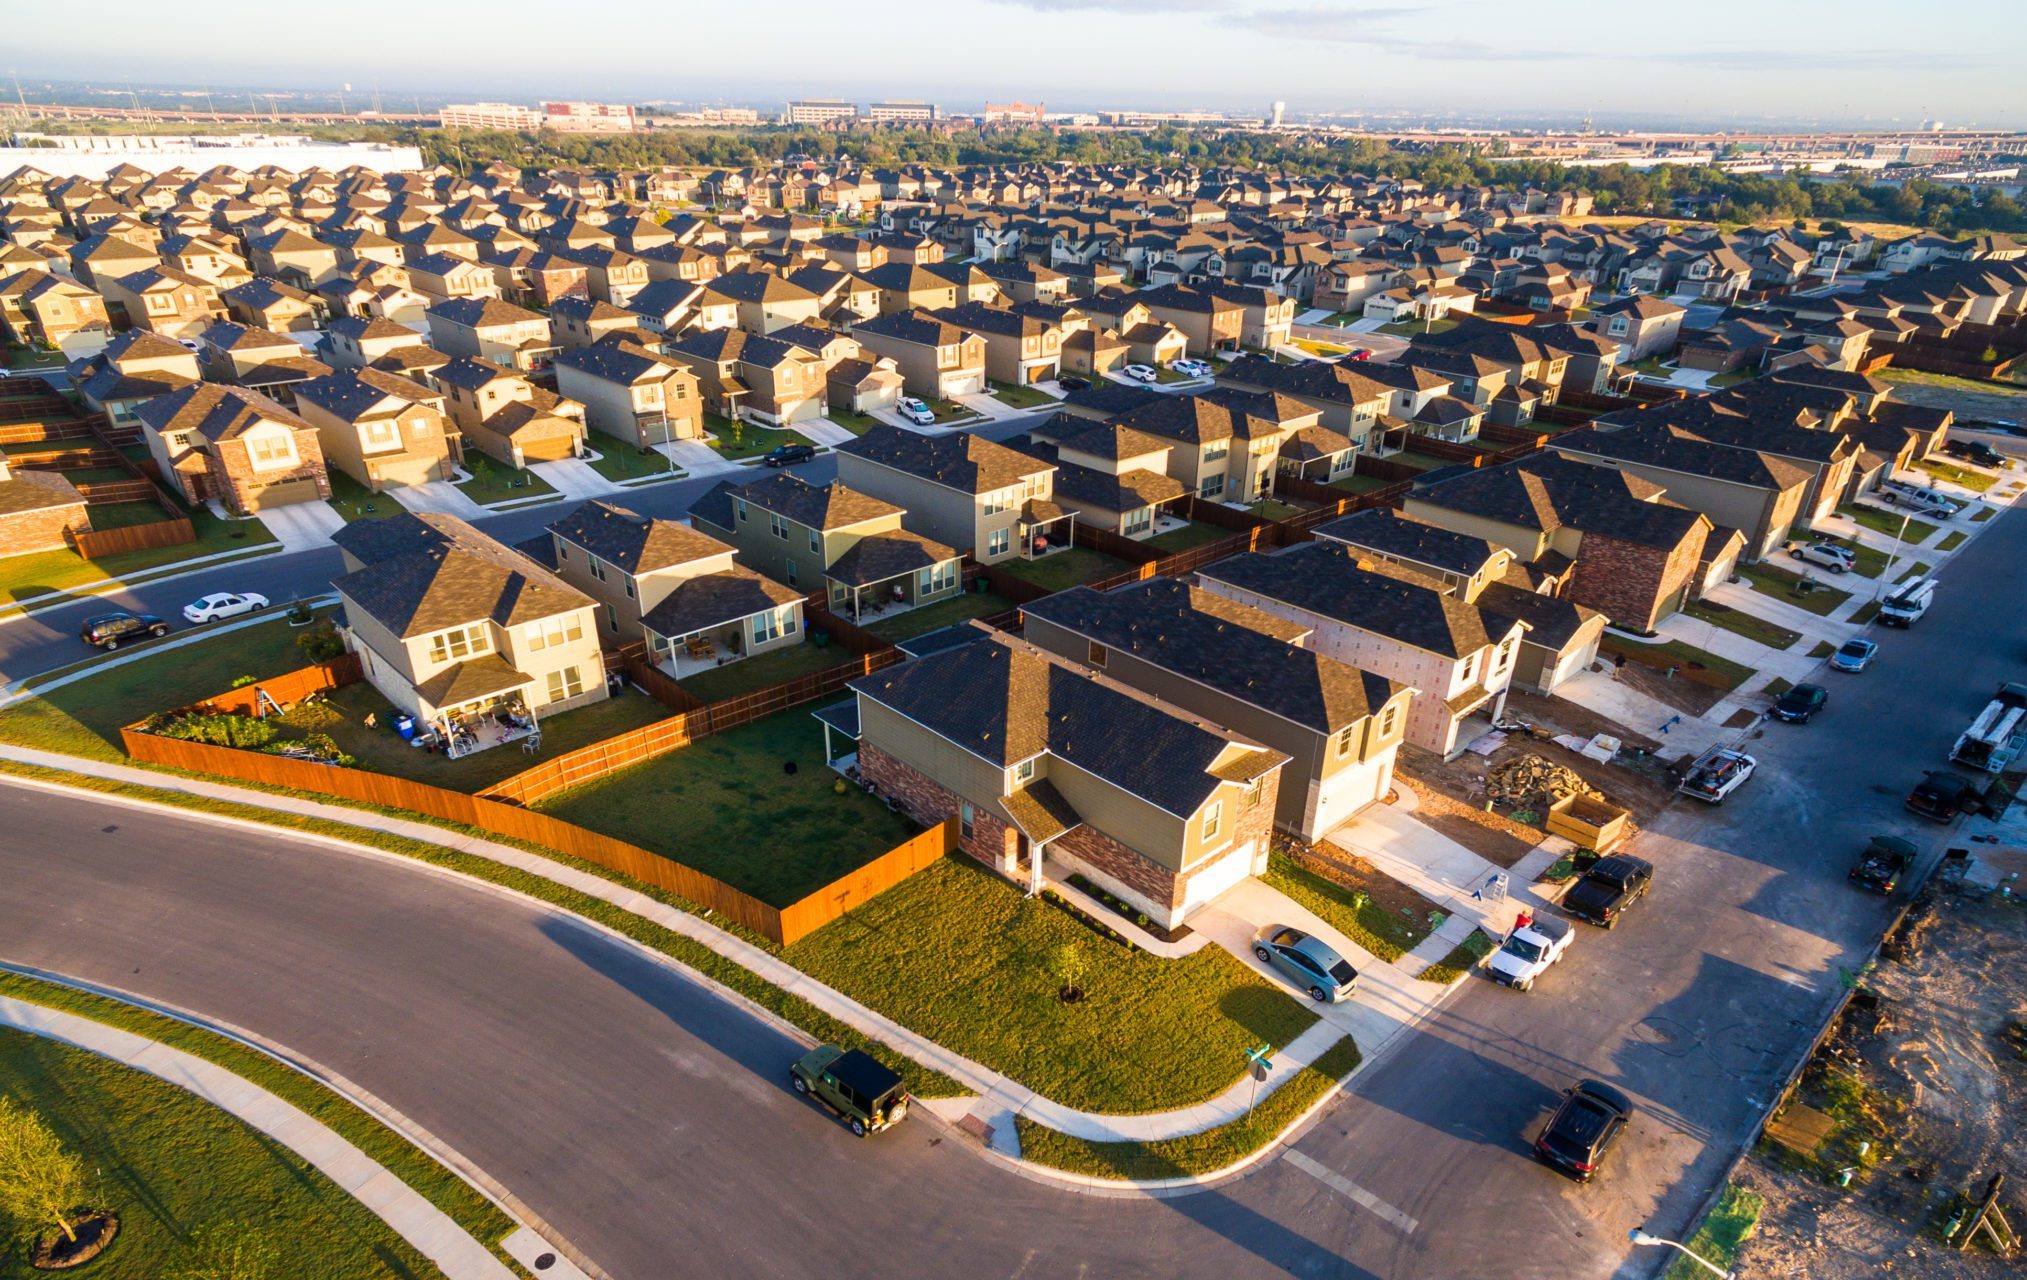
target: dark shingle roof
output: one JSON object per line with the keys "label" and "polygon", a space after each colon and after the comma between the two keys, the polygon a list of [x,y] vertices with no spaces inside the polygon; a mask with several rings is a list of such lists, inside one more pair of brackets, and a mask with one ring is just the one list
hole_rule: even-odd
{"label": "dark shingle roof", "polygon": [[332,581],[348,600],[404,639],[482,621],[511,626],[592,605],[592,600],[526,556],[482,534],[462,520],[448,515],[406,513],[382,519],[353,522],[332,535],[332,541],[365,566]]}
{"label": "dark shingle roof", "polygon": [[1495,642],[1482,611],[1440,590],[1363,568],[1352,549],[1334,543],[1309,542],[1275,553],[1251,553],[1218,562],[1199,571],[1205,579],[1225,583],[1276,601],[1457,660]]}
{"label": "dark shingle roof", "polygon": [[975,495],[1018,484],[1025,477],[1047,473],[1053,465],[970,433],[929,437],[886,425],[874,427],[856,440],[840,446],[837,451],[932,481],[937,484]]}
{"label": "dark shingle roof", "polygon": [[760,511],[779,514],[806,527],[831,530],[886,516],[905,515],[904,510],[835,481],[820,486],[811,484],[788,472],[779,472],[747,483],[721,482],[692,504],[691,514],[721,528],[733,528],[736,517],[731,499],[739,497]]}
{"label": "dark shingle roof", "polygon": [[755,614],[801,601],[802,594],[742,567],[687,579],[641,618],[645,628],[665,637],[677,637],[742,620]]}
{"label": "dark shingle roof", "polygon": [[274,421],[296,431],[314,433],[315,427],[265,395],[243,388],[198,382],[145,402],[136,412],[143,422],[158,432],[193,430],[207,439],[216,442],[234,439],[262,421]]}
{"label": "dark shingle roof", "polygon": [[1315,527],[1314,536],[1372,550],[1383,555],[1465,575],[1479,573],[1496,552],[1494,545],[1487,540],[1396,516],[1391,510],[1378,509],[1359,512]]}
{"label": "dark shingle roof", "polygon": [[862,537],[828,566],[826,576],[848,586],[865,587],[958,558],[960,553],[945,545],[903,529]]}
{"label": "dark shingle roof", "polygon": [[635,576],[711,557],[733,554],[734,548],[678,522],[646,518],[626,508],[600,500],[587,501],[546,527],[558,537]]}

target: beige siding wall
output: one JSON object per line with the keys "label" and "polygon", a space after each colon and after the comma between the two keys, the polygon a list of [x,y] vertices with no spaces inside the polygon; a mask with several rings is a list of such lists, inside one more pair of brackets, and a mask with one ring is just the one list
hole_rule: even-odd
{"label": "beige siding wall", "polygon": [[1548,540],[1538,531],[1433,505],[1409,495],[1401,511],[1410,518],[1486,540],[1509,549],[1518,560],[1533,561],[1547,549]]}
{"label": "beige siding wall", "polygon": [[859,697],[862,739],[965,799],[1005,818],[998,801],[1006,792],[1004,771],[969,753],[956,748],[946,740],[868,697]]}
{"label": "beige siding wall", "polygon": [[[849,486],[903,508],[907,513],[901,524],[908,530],[946,544],[960,552],[971,551],[983,546],[984,522],[980,505],[972,496],[847,453],[837,454],[839,478]],[[1010,524],[1018,512],[1008,512],[1005,521]]]}

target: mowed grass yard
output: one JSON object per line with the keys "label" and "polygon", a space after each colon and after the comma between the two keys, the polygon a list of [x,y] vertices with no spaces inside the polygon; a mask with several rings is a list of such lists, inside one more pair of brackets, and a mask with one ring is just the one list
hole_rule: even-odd
{"label": "mowed grass yard", "polygon": [[[0,1093],[37,1114],[87,1167],[94,1200],[118,1213],[120,1230],[108,1250],[76,1273],[96,1280],[159,1280],[163,1277],[244,1274],[213,1269],[216,1245],[252,1233],[272,1244],[277,1255],[274,1276],[439,1277],[439,1271],[354,1198],[297,1155],[183,1089],[92,1054],[29,1033],[0,1029]],[[0,1278],[45,1275],[27,1266],[25,1246],[0,1252]]]}
{"label": "mowed grass yard", "polygon": [[[123,761],[118,729],[156,711],[177,708],[228,690],[239,677],[269,678],[310,664],[294,641],[308,630],[288,627],[280,610],[273,610],[269,621],[108,668],[0,710],[0,741],[102,760]],[[179,630],[169,638],[120,650],[119,658],[172,643]],[[80,658],[90,656],[81,644]]]}
{"label": "mowed grass yard", "polygon": [[[1064,1105],[1108,1113],[1144,1113],[1181,1107],[1215,1096],[1240,1078],[1244,1050],[1264,1042],[1283,1046],[1315,1022],[1317,1015],[1213,944],[1177,961],[1161,958],[1100,937],[1059,907],[1035,898],[955,854],[783,951],[788,962],[931,1039],[999,1071]],[[1080,951],[1086,963],[1081,1002],[1063,1003],[1051,958],[1065,944]]]}
{"label": "mowed grass yard", "polygon": [[1073,547],[1032,560],[1006,560],[995,566],[1006,572],[1052,591],[1059,591],[1091,581],[1127,572],[1136,567],[1126,562],[1085,547]]}
{"label": "mowed grass yard", "polygon": [[704,872],[778,907],[787,905],[894,848],[920,829],[856,787],[834,790],[840,779],[823,760],[823,729],[812,717],[813,706],[795,708],[732,731],[704,738],[685,747],[545,799],[534,807],[552,816],[632,843]]}
{"label": "mowed grass yard", "polygon": [[[10,557],[0,562],[0,604],[19,602],[99,581],[125,579],[191,559],[234,552],[251,552],[276,541],[259,520],[221,520],[202,508],[189,513],[197,541],[188,544],[112,554],[94,560],[86,558],[67,548]],[[163,519],[167,514],[151,503],[139,504],[112,504],[117,507],[146,506],[146,520]],[[92,509],[95,527],[112,527],[97,523],[99,514],[109,509],[103,505]]]}

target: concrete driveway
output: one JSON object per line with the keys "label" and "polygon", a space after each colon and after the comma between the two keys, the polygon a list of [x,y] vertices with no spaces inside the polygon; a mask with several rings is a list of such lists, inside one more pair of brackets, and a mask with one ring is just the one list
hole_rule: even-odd
{"label": "concrete driveway", "polygon": [[256,516],[287,552],[302,551],[328,545],[332,534],[345,526],[344,518],[327,502],[315,501],[288,504],[259,511]]}

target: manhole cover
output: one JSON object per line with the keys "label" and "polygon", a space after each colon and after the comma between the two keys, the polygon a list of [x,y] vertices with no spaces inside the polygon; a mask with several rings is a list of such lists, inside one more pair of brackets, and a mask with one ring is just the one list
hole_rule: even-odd
{"label": "manhole cover", "polygon": [[1636,1024],[1635,1032],[1642,1041],[1670,1056],[1683,1056],[1693,1047],[1693,1041],[1687,1028],[1682,1024],[1671,1019],[1661,1018],[1651,1018]]}

